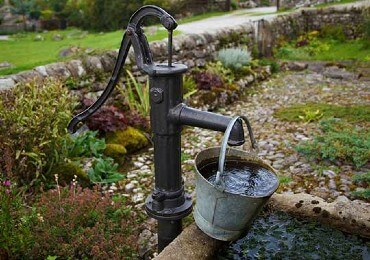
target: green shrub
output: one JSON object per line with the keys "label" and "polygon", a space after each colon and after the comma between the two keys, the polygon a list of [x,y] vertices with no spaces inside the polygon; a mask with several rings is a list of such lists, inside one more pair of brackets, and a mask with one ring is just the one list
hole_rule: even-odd
{"label": "green shrub", "polygon": [[271,70],[271,73],[276,73],[280,71],[280,66],[275,60],[267,59],[261,59],[263,60],[259,60],[259,65],[266,66],[270,66]]}
{"label": "green shrub", "polygon": [[352,178],[352,180],[356,183],[363,183],[370,184],[370,172],[366,172],[368,173],[358,174],[354,175]]}
{"label": "green shrub", "polygon": [[347,38],[344,32],[343,27],[342,25],[335,25],[337,26],[329,25],[325,25],[321,28],[320,33],[320,37],[325,38],[327,38],[335,40],[342,42],[345,42]]}
{"label": "green shrub", "polygon": [[19,184],[32,184],[32,181],[48,174],[53,166],[65,157],[63,146],[65,140],[68,136],[66,128],[68,123],[72,117],[72,112],[75,102],[61,82],[54,80],[47,80],[41,84],[36,82],[21,84],[16,87],[9,92],[2,93],[0,100],[0,171],[4,171],[8,176],[14,176],[17,180]]}
{"label": "green shrub", "polygon": [[169,10],[171,8],[171,4],[169,0],[144,0],[143,4],[146,5],[155,5],[160,7],[166,10]]}
{"label": "green shrub", "polygon": [[223,49],[219,51],[217,58],[225,67],[235,71],[241,70],[244,66],[249,65],[252,60],[251,54],[248,50],[240,48],[232,48],[230,49]]}
{"label": "green shrub", "polygon": [[340,120],[331,119],[320,122],[321,133],[315,136],[314,137],[313,141],[306,141],[301,143],[297,148],[297,150],[311,159],[326,159],[332,161],[338,160],[348,162],[352,162],[356,167],[360,167],[368,162],[370,158],[370,133],[368,129],[362,128],[356,128],[351,125]]}
{"label": "green shrub", "polygon": [[362,198],[365,199],[370,199],[370,189],[362,189],[364,190],[356,191],[352,192],[352,194],[356,197]]}
{"label": "green shrub", "polygon": [[238,2],[235,0],[231,0],[231,1],[230,5],[232,10],[237,10],[239,7]]}
{"label": "green shrub", "polygon": [[0,178],[0,259],[20,259],[20,256],[24,254],[25,251],[33,246],[33,238],[32,231],[34,227],[33,222],[36,217],[36,213],[28,208],[24,205],[23,198],[19,195],[19,191],[16,190],[16,185],[9,180],[4,180]]}
{"label": "green shrub", "polygon": [[99,157],[103,154],[102,153],[106,147],[105,141],[106,140],[97,138],[97,136],[98,132],[96,132],[88,131],[83,133],[72,138],[71,142],[66,145],[68,145],[67,150],[68,148],[68,158],[85,157]]}
{"label": "green shrub", "polygon": [[118,172],[118,164],[114,163],[114,159],[107,157],[109,158],[96,158],[93,163],[93,167],[89,169],[88,174],[90,181],[94,183],[112,183],[117,182],[123,179],[124,175]]}

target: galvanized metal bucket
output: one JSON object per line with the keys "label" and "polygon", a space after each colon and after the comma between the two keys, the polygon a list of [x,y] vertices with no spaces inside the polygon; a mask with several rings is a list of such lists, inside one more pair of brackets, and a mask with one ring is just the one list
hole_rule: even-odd
{"label": "galvanized metal bucket", "polygon": [[[232,119],[225,133],[221,147],[210,148],[200,152],[196,157],[195,161],[196,169],[196,203],[194,211],[194,216],[197,226],[205,233],[211,237],[219,240],[228,241],[233,241],[237,239],[246,232],[254,219],[271,196],[275,192],[279,185],[278,181],[269,194],[262,196],[249,196],[241,194],[234,194],[226,191],[221,177],[223,172],[225,161],[238,161],[257,165],[268,170],[276,175],[276,171],[268,164],[256,156],[255,152],[247,152],[240,150],[231,148],[227,148],[227,143],[232,128],[239,118],[244,120],[248,128],[253,150],[256,150],[256,143],[249,122],[246,117],[241,116]],[[211,184],[199,171],[200,167],[218,161],[218,170],[215,184]]]}

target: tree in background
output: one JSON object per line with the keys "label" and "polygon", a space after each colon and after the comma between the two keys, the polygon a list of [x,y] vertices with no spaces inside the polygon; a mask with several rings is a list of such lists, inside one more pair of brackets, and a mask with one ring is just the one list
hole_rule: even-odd
{"label": "tree in background", "polygon": [[12,13],[23,16],[22,17],[23,25],[25,31],[27,28],[27,17],[30,16],[31,12],[35,9],[36,9],[36,5],[34,1],[32,0],[24,1],[26,0],[13,0],[12,3]]}

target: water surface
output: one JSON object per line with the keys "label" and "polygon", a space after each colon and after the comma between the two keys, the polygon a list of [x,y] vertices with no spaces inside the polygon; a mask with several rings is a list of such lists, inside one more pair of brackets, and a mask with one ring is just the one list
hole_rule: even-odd
{"label": "water surface", "polygon": [[[263,196],[270,195],[275,189],[277,185],[278,180],[274,173],[266,169],[254,164],[244,162],[230,161],[225,162],[224,174],[222,175],[222,179],[225,184],[225,191],[236,194],[241,194],[249,196]],[[218,162],[211,162],[200,168],[200,171],[210,183],[214,184],[216,179],[216,175],[218,168]]]}

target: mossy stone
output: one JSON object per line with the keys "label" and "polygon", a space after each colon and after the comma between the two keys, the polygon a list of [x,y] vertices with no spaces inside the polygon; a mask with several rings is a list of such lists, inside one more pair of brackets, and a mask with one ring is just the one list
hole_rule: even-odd
{"label": "mossy stone", "polygon": [[112,158],[116,161],[118,162],[122,162],[123,161],[125,156],[127,153],[126,147],[120,144],[106,144],[106,149],[105,147],[104,153],[105,155]]}
{"label": "mossy stone", "polygon": [[80,166],[75,163],[71,162],[66,162],[68,163],[60,163],[53,167],[51,177],[52,179],[56,173],[58,177],[59,184],[64,185],[69,185],[72,181],[73,180],[75,175],[77,176],[77,183],[83,187],[86,187],[90,185],[90,180],[87,174]]}
{"label": "mossy stone", "polygon": [[132,127],[128,127],[124,130],[119,130],[114,132],[107,135],[106,142],[108,144],[117,144],[123,146],[127,149],[128,152],[134,152],[139,150],[145,147],[149,144],[148,140],[144,134],[139,130]]}

